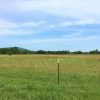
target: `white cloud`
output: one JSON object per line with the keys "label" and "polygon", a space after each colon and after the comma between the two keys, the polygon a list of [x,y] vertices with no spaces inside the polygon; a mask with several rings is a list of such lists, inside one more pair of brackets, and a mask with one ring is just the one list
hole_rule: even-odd
{"label": "white cloud", "polygon": [[57,8],[58,6],[59,8],[59,1],[55,0],[21,0],[23,1],[18,1],[16,5],[19,10],[24,11],[32,11],[36,10],[41,11],[46,11],[52,9],[52,10]]}
{"label": "white cloud", "polygon": [[20,23],[19,27],[20,26],[26,28],[36,28],[42,25],[46,24],[46,22],[44,21],[34,22],[30,21],[32,22],[28,22]]}
{"label": "white cloud", "polygon": [[8,0],[10,1],[6,0],[2,0],[1,2],[0,0],[0,11],[7,13],[10,12],[18,12],[16,13],[21,12],[21,13],[23,12],[27,12],[31,11],[32,12],[37,11],[42,12],[53,15],[66,17],[70,17],[78,19],[87,19],[91,18],[96,19],[100,21],[100,11],[99,13],[100,5],[100,0]]}
{"label": "white cloud", "polygon": [[96,24],[100,24],[100,22],[94,19],[85,19],[83,20],[71,21],[62,22],[59,26],[63,27],[70,26],[74,26],[87,25]]}
{"label": "white cloud", "polygon": [[20,29],[2,29],[4,30],[0,30],[0,34],[1,36],[10,35],[22,35],[33,34],[37,34],[31,31],[33,30]]}
{"label": "white cloud", "polygon": [[30,22],[22,22],[24,23],[20,22],[21,23],[12,22],[5,20],[0,20],[0,35],[22,35],[31,34],[35,34],[39,33],[43,31],[45,26],[46,26],[46,22],[45,21],[41,21],[35,22],[36,21],[32,22],[34,21]]}
{"label": "white cloud", "polygon": [[17,11],[16,2],[18,0],[0,0],[0,12],[5,13],[9,13],[13,12],[13,13]]}
{"label": "white cloud", "polygon": [[38,27],[44,24],[46,24],[46,21],[39,21],[35,22],[37,21],[24,22],[18,22],[20,23],[16,22],[13,22],[1,19],[0,22],[0,29],[4,29],[15,28],[21,28],[19,27],[29,28],[27,27],[32,28],[30,27],[34,28]]}
{"label": "white cloud", "polygon": [[55,15],[66,17],[72,17],[80,19],[89,18],[99,19],[100,21],[100,12],[98,11],[100,8],[100,0],[87,0],[89,1],[83,0],[23,0],[16,3],[17,10],[18,8],[19,10],[20,11],[26,11],[24,12],[33,11],[39,11],[44,12]]}
{"label": "white cloud", "polygon": [[4,29],[13,28],[18,28],[17,24],[9,21],[4,20],[0,20],[0,29]]}

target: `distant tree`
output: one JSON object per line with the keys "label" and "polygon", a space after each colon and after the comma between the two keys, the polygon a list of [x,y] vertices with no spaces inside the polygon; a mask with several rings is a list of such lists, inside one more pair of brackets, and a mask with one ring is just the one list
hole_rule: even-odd
{"label": "distant tree", "polygon": [[47,52],[43,50],[39,50],[38,49],[37,54],[46,54]]}
{"label": "distant tree", "polygon": [[93,54],[100,54],[100,52],[97,48],[96,50],[91,51],[88,53]]}
{"label": "distant tree", "polygon": [[75,54],[84,54],[84,52],[80,51],[76,51],[71,53]]}
{"label": "distant tree", "polygon": [[100,51],[97,49],[89,52],[85,52],[79,51],[71,52],[68,50],[54,51],[43,51],[45,50],[31,51],[23,48],[17,47],[11,47],[7,48],[0,48],[0,54],[5,54],[9,55],[18,54],[100,54]]}

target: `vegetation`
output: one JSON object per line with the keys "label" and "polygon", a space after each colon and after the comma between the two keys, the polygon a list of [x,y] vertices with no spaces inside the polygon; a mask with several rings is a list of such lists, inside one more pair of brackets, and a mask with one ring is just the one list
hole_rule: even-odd
{"label": "vegetation", "polygon": [[[100,100],[100,55],[14,55],[10,56],[6,55],[0,55],[0,100]],[[60,60],[60,83],[58,86],[57,81],[57,61],[58,57]]]}
{"label": "vegetation", "polygon": [[0,54],[6,54],[10,55],[15,54],[28,54],[32,53],[32,51],[25,49],[17,47],[11,47],[7,48],[1,48],[0,50]]}
{"label": "vegetation", "polygon": [[100,54],[100,51],[96,49],[96,50],[91,51],[87,52],[78,51],[72,52],[68,50],[56,51],[43,51],[45,50],[31,51],[23,48],[17,47],[10,47],[8,48],[0,48],[0,54],[6,54],[10,55],[15,54]]}

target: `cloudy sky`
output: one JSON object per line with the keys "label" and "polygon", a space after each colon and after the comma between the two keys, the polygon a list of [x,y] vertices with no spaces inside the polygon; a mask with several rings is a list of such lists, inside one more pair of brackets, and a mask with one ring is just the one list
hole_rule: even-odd
{"label": "cloudy sky", "polygon": [[99,49],[100,51],[100,44],[99,46],[100,38],[100,0],[0,0],[0,48],[5,47],[11,47],[16,46],[26,48],[32,50],[41,50],[39,49],[46,50],[72,50],[72,51],[76,50],[89,51],[87,50]]}

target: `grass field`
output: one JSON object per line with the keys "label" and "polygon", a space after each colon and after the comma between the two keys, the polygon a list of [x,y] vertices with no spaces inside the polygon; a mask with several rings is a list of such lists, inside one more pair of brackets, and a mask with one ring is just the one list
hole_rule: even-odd
{"label": "grass field", "polygon": [[[0,100],[100,100],[100,55],[14,55],[10,56],[4,55],[0,55]],[[58,57],[60,60],[60,84],[57,84],[57,61]]]}

